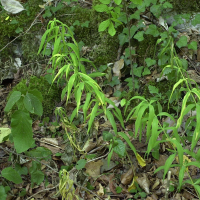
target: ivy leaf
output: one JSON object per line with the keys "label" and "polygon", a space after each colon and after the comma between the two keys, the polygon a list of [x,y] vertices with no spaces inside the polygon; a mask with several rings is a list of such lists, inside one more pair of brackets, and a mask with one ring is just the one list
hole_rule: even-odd
{"label": "ivy leaf", "polygon": [[143,33],[144,35],[144,31],[141,31],[137,33],[137,34],[133,37],[139,41],[139,42],[144,40]]}
{"label": "ivy leaf", "polygon": [[13,137],[14,145],[17,152],[17,153],[21,153],[27,150],[33,145],[34,141],[32,137],[33,136],[32,129],[32,121],[30,117],[28,112],[23,112],[25,111],[17,110],[19,111],[15,111],[11,119],[11,133]]}
{"label": "ivy leaf", "polygon": [[159,34],[159,32],[156,25],[149,25],[149,27],[145,33],[148,34],[153,35],[151,36],[157,37]]}
{"label": "ivy leaf", "polygon": [[114,2],[118,5],[120,5],[122,1],[123,0],[114,0]]}
{"label": "ivy leaf", "polygon": [[83,169],[85,166],[87,162],[85,159],[81,159],[77,162],[76,167],[76,169],[79,170]]}
{"label": "ivy leaf", "polygon": [[195,25],[200,24],[200,14],[196,14],[194,20],[191,21],[193,22],[191,22],[193,26],[197,26]]}
{"label": "ivy leaf", "polygon": [[123,140],[117,139],[116,141],[118,142],[117,146],[116,146],[112,149],[119,155],[123,157],[125,153],[125,144],[121,141]]}
{"label": "ivy leaf", "polygon": [[149,85],[148,88],[149,88],[149,92],[152,94],[159,94],[158,88],[154,87],[156,86]]}
{"label": "ivy leaf", "polygon": [[31,183],[37,183],[35,184],[39,185],[43,182],[44,178],[44,173],[43,172],[38,170],[39,171],[36,171],[32,173],[31,174]]}
{"label": "ivy leaf", "polygon": [[133,72],[134,74],[135,75],[139,77],[141,77],[141,73],[142,73],[143,66],[142,66],[135,68]]}
{"label": "ivy leaf", "polygon": [[138,19],[139,21],[140,17],[140,13],[141,13],[138,9],[134,14],[130,15],[130,19]]}
{"label": "ivy leaf", "polygon": [[145,61],[148,67],[149,67],[156,64],[156,60],[150,58],[146,58]]}
{"label": "ivy leaf", "polygon": [[145,67],[143,73],[142,74],[143,76],[151,74],[150,69],[149,71],[148,67]]}
{"label": "ivy leaf", "polygon": [[4,178],[8,180],[14,182],[12,183],[18,184],[22,183],[22,179],[18,172],[11,167],[6,167],[8,168],[3,169],[1,173]]}
{"label": "ivy leaf", "polygon": [[118,36],[120,43],[121,47],[124,43],[128,42],[128,36],[126,34],[120,33]]}
{"label": "ivy leaf", "polygon": [[192,41],[189,45],[188,43],[188,48],[190,49],[197,50],[197,42],[196,41]]}
{"label": "ivy leaf", "polygon": [[180,48],[187,45],[187,37],[185,36],[181,36],[179,40],[176,42],[178,43],[176,43],[179,48]]}

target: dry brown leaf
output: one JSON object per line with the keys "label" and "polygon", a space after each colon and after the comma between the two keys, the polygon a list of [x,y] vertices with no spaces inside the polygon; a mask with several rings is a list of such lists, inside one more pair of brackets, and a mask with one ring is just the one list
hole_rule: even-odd
{"label": "dry brown leaf", "polygon": [[133,178],[134,174],[134,172],[132,168],[130,168],[126,173],[122,174],[121,179],[121,183],[125,185],[126,185],[130,184]]}
{"label": "dry brown leaf", "polygon": [[138,185],[139,184],[142,189],[144,189],[144,190],[148,195],[149,193],[149,191],[150,183],[147,176],[145,175],[147,174],[143,174],[143,177],[138,177],[137,180]]}
{"label": "dry brown leaf", "polygon": [[118,60],[120,61],[115,62],[113,69],[113,72],[114,76],[118,76],[119,80],[121,78],[121,74],[120,70],[124,67],[124,60],[122,59]]}
{"label": "dry brown leaf", "polygon": [[98,177],[100,174],[100,169],[103,164],[102,160],[98,160],[97,162],[90,162],[85,165],[86,171],[86,173],[90,174],[88,175],[94,178]]}
{"label": "dry brown leaf", "polygon": [[100,183],[99,184],[99,191],[98,189],[97,193],[99,196],[103,196],[104,194],[104,189]]}

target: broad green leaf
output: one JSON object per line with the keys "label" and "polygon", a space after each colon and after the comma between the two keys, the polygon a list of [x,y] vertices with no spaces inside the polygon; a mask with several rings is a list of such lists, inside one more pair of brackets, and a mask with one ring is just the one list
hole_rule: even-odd
{"label": "broad green leaf", "polygon": [[8,168],[4,168],[1,172],[2,176],[6,179],[13,182],[13,183],[18,184],[22,183],[22,179],[18,172],[11,167],[6,167]]}
{"label": "broad green leaf", "polygon": [[29,149],[34,143],[32,129],[32,121],[29,115],[29,113],[23,111],[17,110],[19,111],[15,111],[11,119],[11,133],[13,137],[14,145],[17,152],[17,153],[21,153]]}
{"label": "broad green leaf", "polygon": [[24,98],[24,105],[27,110],[32,113],[34,113],[40,116],[42,116],[43,110],[42,104],[40,100],[37,97],[30,93],[27,93],[25,97]]}
{"label": "broad green leaf", "polygon": [[11,132],[11,129],[9,128],[0,128],[0,143],[2,143],[4,138],[8,136]]}
{"label": "broad green leaf", "polygon": [[187,45],[187,37],[185,36],[181,36],[180,38],[176,43],[176,45],[180,48]]}
{"label": "broad green leaf", "polygon": [[112,149],[119,155],[123,157],[124,157],[126,149],[124,148],[126,147],[122,140],[118,139],[116,140],[118,143],[119,144]]}
{"label": "broad green leaf", "polygon": [[79,170],[83,169],[85,166],[87,162],[85,159],[81,159],[77,162],[76,167],[76,169]]}
{"label": "broad green leaf", "polygon": [[4,110],[6,112],[8,112],[13,106],[21,97],[21,92],[19,91],[14,91],[11,95],[8,101]]}
{"label": "broad green leaf", "polygon": [[27,91],[32,94],[40,100],[41,103],[43,101],[43,97],[40,91],[36,89],[31,90]]}
{"label": "broad green leaf", "polygon": [[52,152],[48,149],[44,147],[38,147],[35,149],[33,149],[26,152],[25,153],[27,156],[32,157],[39,159],[43,159],[48,160],[51,158]]}
{"label": "broad green leaf", "polygon": [[2,200],[6,200],[7,196],[4,186],[0,186],[0,199]]}
{"label": "broad green leaf", "polygon": [[109,24],[108,31],[108,33],[112,36],[114,36],[116,33],[116,31],[112,22]]}
{"label": "broad green leaf", "polygon": [[37,183],[35,184],[39,185],[43,182],[44,178],[44,173],[42,171],[36,170],[38,171],[33,171],[35,172],[31,173],[31,183]]}
{"label": "broad green leaf", "polygon": [[94,119],[96,116],[97,111],[98,107],[98,103],[97,101],[91,112],[91,114],[88,124],[88,130],[87,132],[88,134],[92,126]]}
{"label": "broad green leaf", "polygon": [[99,4],[95,6],[94,5],[94,9],[98,12],[107,12],[108,10],[108,6],[103,4]]}

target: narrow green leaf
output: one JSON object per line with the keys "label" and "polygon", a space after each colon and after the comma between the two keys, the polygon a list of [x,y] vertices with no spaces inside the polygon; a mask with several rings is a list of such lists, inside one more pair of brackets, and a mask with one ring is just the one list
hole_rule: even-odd
{"label": "narrow green leaf", "polygon": [[88,108],[89,103],[91,98],[91,93],[87,93],[86,95],[86,99],[84,104],[83,106],[84,120],[84,124],[86,121],[86,116]]}
{"label": "narrow green leaf", "polygon": [[166,175],[169,170],[169,169],[171,166],[172,162],[173,162],[176,155],[177,154],[173,154],[171,155],[170,155],[166,161],[164,166],[164,170],[163,179],[164,179]]}
{"label": "narrow green leaf", "polygon": [[127,143],[130,147],[133,152],[134,152],[135,156],[137,155],[137,152],[135,148],[131,142],[128,136],[123,132],[118,132],[118,135],[122,137]]}
{"label": "narrow green leaf", "polygon": [[113,128],[115,133],[117,134],[117,128],[116,123],[112,114],[110,111],[111,110],[106,110],[106,116],[111,124]]}
{"label": "narrow green leaf", "polygon": [[68,89],[67,98],[67,102],[69,98],[71,93],[72,88],[74,85],[75,80],[77,76],[77,74],[73,74],[70,78],[68,82],[68,87],[67,91]]}
{"label": "narrow green leaf", "polygon": [[96,116],[97,111],[98,107],[98,102],[96,102],[96,103],[92,110],[90,118],[88,124],[88,130],[87,132],[88,134],[92,126],[94,119]]}

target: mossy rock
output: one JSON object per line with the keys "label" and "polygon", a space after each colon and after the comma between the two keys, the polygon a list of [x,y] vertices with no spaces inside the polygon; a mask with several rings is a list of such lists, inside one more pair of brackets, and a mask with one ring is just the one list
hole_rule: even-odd
{"label": "mossy rock", "polygon": [[[42,118],[46,117],[50,117],[53,113],[53,111],[55,107],[56,102],[59,102],[61,98],[61,92],[63,91],[54,84],[53,84],[50,90],[50,85],[51,86],[44,77],[37,78],[36,76],[32,76],[34,77],[30,77],[29,83],[27,87],[26,83],[27,85],[27,80],[23,79],[17,84],[9,94],[7,98],[7,100],[8,100],[11,94],[15,91],[19,91],[23,94],[25,95],[26,93],[35,89],[36,89],[41,92],[43,99],[42,105],[43,107],[43,113]],[[35,120],[39,117],[38,116],[33,114],[31,114],[32,119]],[[13,113],[17,108],[17,106],[14,106],[9,115]]]}

